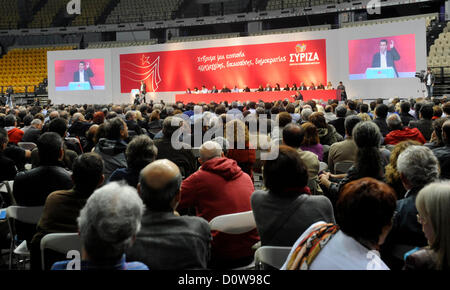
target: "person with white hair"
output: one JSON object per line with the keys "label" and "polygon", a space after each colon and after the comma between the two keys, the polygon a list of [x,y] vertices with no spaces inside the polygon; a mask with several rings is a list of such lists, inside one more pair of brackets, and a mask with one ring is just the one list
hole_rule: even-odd
{"label": "person with white hair", "polygon": [[400,116],[394,113],[387,117],[387,124],[390,130],[390,132],[385,136],[384,143],[387,145],[395,145],[403,141],[410,140],[416,141],[422,144],[426,144],[426,140],[420,131],[416,128],[411,128],[403,126],[403,124]]}
{"label": "person with white hair", "polygon": [[41,134],[41,130],[43,125],[42,121],[39,119],[34,119],[31,123],[29,128],[27,129],[22,138],[22,142],[31,142],[36,144],[38,139],[39,138]]}
{"label": "person with white hair", "polygon": [[[253,182],[248,174],[244,173],[235,160],[224,157],[221,146],[217,142],[211,141],[207,141],[200,148],[200,154],[199,161],[201,165],[200,169],[182,182],[181,189],[181,199],[178,208],[183,209],[196,208],[197,216],[204,217],[208,222],[217,216],[251,210],[250,197],[254,190]],[[256,229],[241,235],[230,235],[219,232],[214,232],[213,237],[211,253],[211,262],[208,267],[215,269],[223,267],[228,268],[232,268],[247,265],[253,260],[254,251],[251,248],[259,239]]]}
{"label": "person with white hair", "polygon": [[420,191],[416,199],[416,207],[418,211],[417,218],[428,241],[428,246],[421,249],[417,248],[411,251],[406,254],[404,270],[450,270],[450,223],[448,222],[450,219],[450,181],[446,180],[429,184]]}
{"label": "person with white hair", "polygon": [[[98,189],[90,196],[82,210],[77,220],[82,247],[80,270],[148,270],[147,266],[140,262],[126,262],[126,257],[125,252],[132,245],[141,226],[141,221],[144,210],[143,202],[133,187],[115,182],[113,182]],[[52,270],[65,270],[69,268],[72,261],[64,261],[55,263],[52,267]]]}
{"label": "person with white hair", "polygon": [[423,247],[428,244],[421,227],[416,218],[418,212],[415,204],[417,195],[422,188],[438,179],[440,175],[439,162],[430,149],[426,147],[414,145],[406,148],[399,156],[397,160],[397,170],[400,174],[401,180],[406,191],[404,198],[397,201],[397,213],[394,220],[393,227],[389,235],[383,248],[382,254],[391,269],[401,269],[404,263],[403,258],[404,254],[415,247]]}

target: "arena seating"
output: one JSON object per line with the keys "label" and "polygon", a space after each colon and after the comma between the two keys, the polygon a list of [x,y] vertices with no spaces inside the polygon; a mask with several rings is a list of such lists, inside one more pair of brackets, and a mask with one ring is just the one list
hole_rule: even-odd
{"label": "arena seating", "polygon": [[149,21],[171,19],[173,12],[177,10],[182,2],[181,0],[156,0],[152,1],[138,0],[121,0],[108,17],[106,21],[107,24],[116,23],[124,23],[145,21]]}
{"label": "arena seating", "polygon": [[50,47],[28,48],[23,47],[21,48],[16,48],[9,50],[7,54],[0,59],[0,65],[2,69],[0,72],[0,87],[3,86],[5,91],[8,86],[13,86],[14,92],[17,93],[25,93],[25,86],[28,86],[28,93],[34,92],[34,86],[36,86],[46,78],[47,78],[47,51],[60,50],[71,50],[77,48],[74,46],[48,46]]}
{"label": "arena seating", "polygon": [[221,39],[239,37],[241,33],[228,33],[226,34],[220,34],[202,35],[194,36],[178,37],[174,37],[170,40],[167,41],[167,43],[181,42],[196,41],[214,39]]}
{"label": "arena seating", "polygon": [[250,33],[249,36],[255,36],[264,35],[275,34],[292,33],[299,32],[314,31],[318,31],[327,30],[331,29],[331,25],[321,25],[317,26],[312,26],[302,27],[283,29],[276,29],[266,30],[259,32],[254,33]]}
{"label": "arena seating", "polygon": [[0,29],[16,29],[18,26],[18,22],[20,18],[18,13],[17,2],[13,1],[2,1],[2,9],[0,9]]}
{"label": "arena seating", "polygon": [[446,66],[450,66],[450,21],[443,31],[435,41],[433,45],[431,45],[428,60],[428,66],[433,67],[440,66],[444,66],[444,72],[445,76],[450,74],[450,67],[445,67]]}
{"label": "arena seating", "polygon": [[71,25],[74,26],[95,25],[98,19],[101,15],[110,1],[111,0],[97,0],[95,1],[82,1],[81,4],[81,8],[83,12],[82,14],[77,16],[72,22]]}
{"label": "arena seating", "polygon": [[331,0],[269,0],[266,9],[269,10],[274,10],[285,9],[301,7],[308,7],[321,5],[330,4],[334,4],[338,2],[339,1]]}
{"label": "arena seating", "polygon": [[46,4],[35,14],[32,21],[31,22],[28,26],[29,28],[33,28],[50,27],[54,18],[61,9],[64,8],[67,3],[67,1],[63,0],[48,0]]}
{"label": "arena seating", "polygon": [[403,21],[413,20],[425,18],[426,22],[426,25],[428,28],[433,20],[437,20],[439,16],[438,13],[432,13],[430,14],[412,15],[410,16],[381,19],[362,21],[353,22],[347,23],[343,23],[342,26],[343,28],[348,27],[360,27],[364,26],[380,24],[387,23],[395,23]]}
{"label": "arena seating", "polygon": [[125,42],[121,41],[99,42],[95,42],[89,43],[88,47],[89,49],[102,48],[126,47],[131,46],[135,46],[152,45],[157,43],[159,41],[156,39],[152,39],[147,41]]}

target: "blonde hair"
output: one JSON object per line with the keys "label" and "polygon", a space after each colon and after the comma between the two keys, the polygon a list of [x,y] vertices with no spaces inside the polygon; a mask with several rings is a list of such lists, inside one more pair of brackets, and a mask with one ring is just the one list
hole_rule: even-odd
{"label": "blonde hair", "polygon": [[437,269],[450,269],[450,188],[450,180],[443,180],[445,181],[434,182],[424,187],[419,193],[416,198],[416,207],[420,215],[429,219],[434,232],[434,240],[430,246],[430,248],[438,255],[438,260]]}
{"label": "blonde hair", "polygon": [[366,113],[359,113],[357,116],[361,118],[362,121],[370,121],[372,120],[370,116],[371,115],[369,115]]}

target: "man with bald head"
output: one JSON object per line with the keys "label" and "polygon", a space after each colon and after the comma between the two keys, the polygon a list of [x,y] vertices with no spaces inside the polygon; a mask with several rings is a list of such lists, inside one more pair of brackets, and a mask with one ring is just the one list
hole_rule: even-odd
{"label": "man with bald head", "polygon": [[432,150],[434,155],[436,156],[439,161],[441,170],[441,178],[443,178],[450,179],[450,119],[443,124],[442,129],[442,138],[444,142],[444,146]]}
{"label": "man with bald head", "polygon": [[210,246],[211,234],[208,222],[201,218],[189,216],[181,216],[175,211],[180,198],[180,187],[182,179],[180,171],[177,165],[171,161],[166,159],[153,161],[140,172],[140,179],[137,189],[146,207],[141,223],[141,229],[137,236],[134,244],[126,254],[129,259],[142,262],[153,270],[175,270],[198,269],[206,269],[210,254]]}
{"label": "man with bald head", "polygon": [[[200,169],[182,182],[181,189],[181,199],[179,205],[179,209],[195,208],[197,215],[205,219],[209,222],[216,216],[241,212],[251,211],[250,197],[254,190],[253,183],[248,174],[244,173],[235,160],[224,157],[220,144],[213,141],[207,141],[200,148],[200,156],[199,161],[201,165]],[[259,239],[256,229],[248,233],[237,235],[231,235],[219,232],[213,232],[213,238],[211,252],[211,262],[208,267],[215,269],[232,268],[248,265],[252,261],[254,253],[251,248]]]}

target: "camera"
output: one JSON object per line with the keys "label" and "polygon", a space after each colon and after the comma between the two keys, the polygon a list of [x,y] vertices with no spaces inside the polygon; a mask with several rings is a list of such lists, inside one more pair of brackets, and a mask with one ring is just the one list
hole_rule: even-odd
{"label": "camera", "polygon": [[425,70],[421,70],[420,72],[416,72],[415,77],[420,79],[422,83],[423,82],[425,81]]}

